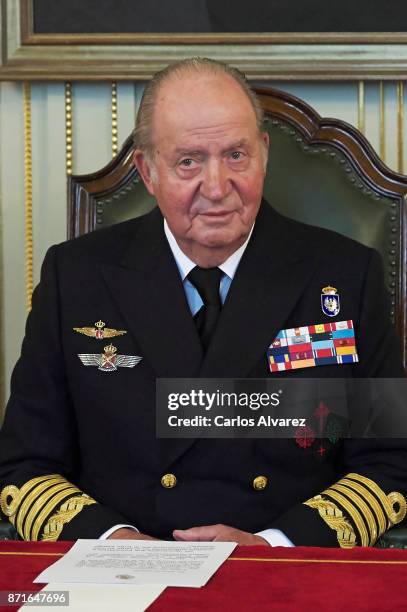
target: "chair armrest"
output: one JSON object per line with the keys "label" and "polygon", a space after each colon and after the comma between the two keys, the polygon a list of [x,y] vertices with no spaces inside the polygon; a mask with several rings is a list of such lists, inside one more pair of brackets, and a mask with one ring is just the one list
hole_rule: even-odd
{"label": "chair armrest", "polygon": [[399,525],[394,527],[381,536],[377,542],[375,546],[379,548],[392,548],[407,549],[407,524],[405,520]]}
{"label": "chair armrest", "polygon": [[19,538],[17,532],[14,527],[11,523],[0,520],[0,540],[18,540]]}

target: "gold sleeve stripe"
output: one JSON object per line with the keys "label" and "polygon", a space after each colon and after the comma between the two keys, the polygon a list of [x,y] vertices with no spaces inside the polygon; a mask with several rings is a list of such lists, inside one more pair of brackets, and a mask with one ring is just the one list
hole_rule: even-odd
{"label": "gold sleeve stripe", "polygon": [[44,506],[41,512],[38,516],[33,525],[32,534],[32,540],[36,542],[39,538],[39,535],[49,517],[52,516],[56,509],[62,502],[67,500],[81,493],[77,488],[72,485],[68,488],[58,493],[49,500],[48,503],[44,502]]}
{"label": "gold sleeve stripe", "polygon": [[[333,523],[327,520],[331,514],[327,514],[325,506],[327,500],[334,505],[336,514],[344,512],[345,516],[354,526],[359,537],[357,539],[362,546],[373,545],[380,536],[389,528],[403,520],[407,512],[407,503],[405,497],[400,492],[392,492],[387,495],[375,482],[364,476],[354,473],[349,473],[348,475],[318,495],[303,503],[318,510],[319,514],[331,528],[338,531]],[[338,541],[341,547],[349,547],[351,539],[345,537],[345,546],[343,542],[343,537],[338,534]],[[355,540],[353,545],[357,545]]]}
{"label": "gold sleeve stripe", "polygon": [[351,503],[341,494],[329,488],[322,493],[331,498],[339,504],[339,507],[342,507],[348,517],[354,524],[359,534],[359,539],[361,546],[365,547],[369,545],[369,538],[367,529],[363,518],[355,506]]}
{"label": "gold sleeve stripe", "polygon": [[[37,540],[45,522],[51,540],[57,539],[61,532],[64,525],[81,511],[85,505],[93,504],[97,502],[85,494],[59,474],[51,474],[34,478],[26,482],[20,489],[13,485],[8,485],[0,492],[0,507],[2,511],[16,527],[19,534],[23,539]],[[54,519],[52,514],[60,503],[64,503],[57,512],[58,517]],[[77,500],[82,500],[82,504],[76,501],[73,505],[75,512],[73,512],[70,503],[72,499]],[[68,513],[62,510],[65,506],[70,509]]]}
{"label": "gold sleeve stripe", "polygon": [[71,498],[62,504],[61,508],[57,512],[57,513],[50,518],[44,528],[44,531],[41,539],[45,541],[56,541],[62,531],[64,524],[69,522],[82,510],[84,506],[93,504],[97,502],[85,494],[80,496]]}
{"label": "gold sleeve stripe", "polygon": [[[392,492],[387,495],[384,492],[375,482],[364,476],[354,473],[350,473],[346,477],[360,482],[366,486],[378,497],[386,512],[388,518],[391,523],[391,526],[400,522],[405,518],[407,510],[407,503],[405,498],[400,492]],[[395,505],[399,505],[399,509],[395,510]]]}
{"label": "gold sleeve stripe", "polygon": [[344,517],[342,512],[332,501],[324,499],[320,494],[303,503],[306,505],[317,510],[322,518],[332,530],[336,531],[338,542],[341,548],[353,548],[356,543],[356,535],[352,526],[346,517]]}
{"label": "gold sleeve stripe", "polygon": [[47,476],[43,476],[37,477],[28,481],[19,489],[13,485],[8,485],[1,490],[0,497],[0,507],[2,511],[14,525],[15,523],[15,516],[21,501],[28,492],[38,484],[46,480],[60,476],[56,474],[54,474]]}
{"label": "gold sleeve stripe", "polygon": [[390,510],[387,498],[383,491],[378,487],[381,491],[374,490],[374,488],[369,486],[365,483],[362,484],[362,480],[354,480],[351,478],[352,474],[348,474],[347,478],[350,482],[354,484],[358,484],[366,490],[369,491],[372,496],[377,502],[382,511],[383,515],[385,516],[386,528],[389,528],[389,523],[388,514]]}
{"label": "gold sleeve stripe", "polygon": [[43,507],[46,500],[55,495],[58,491],[68,490],[73,487],[66,480],[62,479],[62,481],[44,492],[41,496],[38,497],[36,501],[31,508],[26,518],[23,531],[23,536],[24,540],[29,540],[33,539],[31,536],[31,530],[33,522],[36,517]]}
{"label": "gold sleeve stripe", "polygon": [[379,536],[378,530],[378,526],[375,519],[374,515],[369,507],[362,498],[353,491],[342,485],[340,483],[330,486],[330,490],[334,490],[339,492],[343,494],[359,509],[362,516],[367,524],[368,529],[369,533],[369,545],[373,545],[376,541]]}
{"label": "gold sleeve stripe", "polygon": [[16,528],[19,534],[24,538],[23,531],[23,524],[29,510],[37,499],[39,497],[43,494],[45,490],[51,487],[55,484],[64,482],[64,480],[61,476],[45,480],[39,484],[38,484],[23,498],[20,497],[20,504],[16,514]]}
{"label": "gold sleeve stripe", "polygon": [[367,501],[369,505],[372,509],[378,524],[379,531],[378,538],[387,530],[388,526],[388,521],[383,509],[374,495],[366,488],[360,484],[347,478],[343,478],[340,482],[347,487],[352,489]]}

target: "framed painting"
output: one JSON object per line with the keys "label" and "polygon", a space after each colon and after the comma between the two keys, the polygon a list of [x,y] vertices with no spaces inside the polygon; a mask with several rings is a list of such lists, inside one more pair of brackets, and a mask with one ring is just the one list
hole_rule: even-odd
{"label": "framed painting", "polygon": [[231,63],[244,71],[249,78],[257,80],[297,80],[404,79],[407,74],[407,21],[404,0],[343,0],[339,3],[328,3],[324,0],[307,0],[300,3],[296,0],[235,0],[232,6],[228,0],[149,0],[143,4],[127,0],[1,0],[1,45],[0,80],[146,80],[156,71],[170,62],[193,55],[207,56]]}

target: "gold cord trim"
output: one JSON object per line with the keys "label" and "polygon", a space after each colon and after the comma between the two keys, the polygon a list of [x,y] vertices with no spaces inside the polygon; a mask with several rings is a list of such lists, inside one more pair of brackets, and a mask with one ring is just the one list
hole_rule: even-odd
{"label": "gold cord trim", "polygon": [[358,84],[358,128],[364,135],[365,131],[365,84],[362,80]]}
{"label": "gold cord trim", "polygon": [[56,514],[51,517],[45,525],[43,534],[40,540],[47,541],[56,541],[61,533],[64,525],[72,520],[75,516],[81,512],[84,506],[95,504],[97,502],[85,494],[82,494],[81,496],[70,498],[67,502],[63,503],[61,507]]}
{"label": "gold cord trim", "polygon": [[[13,485],[8,485],[0,492],[0,507],[2,511],[16,528],[20,536],[26,540],[38,540],[39,534],[45,523],[43,539],[54,541],[59,537],[64,525],[77,515],[85,505],[97,503],[94,499],[85,494],[59,474],[52,474],[34,478],[24,484],[20,489]],[[63,503],[60,509],[54,514],[55,509],[62,501]]]}
{"label": "gold cord trim", "polygon": [[386,531],[388,527],[388,523],[387,518],[384,513],[384,511],[374,495],[372,495],[370,491],[359,483],[346,478],[344,478],[339,482],[347,487],[352,489],[368,502],[373,511],[375,517],[378,524],[379,530],[378,538]]}
{"label": "gold cord trim", "polygon": [[57,507],[64,501],[66,501],[74,496],[80,495],[81,491],[76,487],[67,482],[68,487],[56,494],[44,500],[43,508],[34,522],[32,532],[32,541],[38,541],[40,532],[49,517],[49,520]]}
{"label": "gold cord trim", "polygon": [[63,482],[65,480],[60,476],[50,479],[48,479],[43,482],[36,485],[24,498],[20,497],[21,502],[18,510],[16,524],[16,528],[18,532],[24,539],[28,539],[25,533],[25,527],[23,530],[23,524],[26,520],[27,514],[34,502],[45,493],[44,492],[55,484]]}
{"label": "gold cord trim", "polygon": [[30,83],[24,81],[23,86],[24,129],[24,182],[25,204],[25,270],[26,292],[26,307],[27,311],[31,311],[31,302],[33,287],[33,215],[32,170],[32,140],[31,117],[31,88]]}
{"label": "gold cord trim", "polygon": [[[348,548],[356,545],[356,540],[350,534],[356,535],[353,526],[348,523],[349,518],[358,532],[361,546],[372,546],[383,533],[389,528],[403,520],[407,513],[407,503],[405,497],[400,492],[392,492],[387,495],[375,482],[366,477],[356,473],[349,473],[342,479],[318,495],[303,503],[317,510],[321,517],[337,534],[339,545],[343,548]],[[345,521],[342,525],[341,520]]]}
{"label": "gold cord trim", "polygon": [[[392,492],[387,495],[384,492],[375,482],[364,476],[354,473],[349,473],[346,477],[360,482],[366,486],[376,495],[383,506],[389,520],[392,526],[399,523],[405,518],[407,511],[407,503],[405,498],[400,492]],[[399,504],[399,510],[395,511],[394,506]]]}
{"label": "gold cord trim", "polygon": [[[327,563],[350,564],[395,565],[407,565],[407,561],[389,560],[359,560],[351,559],[347,560],[343,559],[323,559],[279,558],[267,558],[245,557],[230,557],[225,561],[246,561],[257,562],[280,563]],[[9,556],[37,556],[60,557],[64,556],[66,553],[33,552],[10,551],[0,551],[0,555]]]}
{"label": "gold cord trim", "polygon": [[[13,485],[8,485],[3,488],[0,494],[0,507],[3,513],[9,518],[10,522],[14,525],[15,521],[15,516],[18,510],[18,508],[24,496],[38,484],[46,480],[49,480],[56,477],[61,477],[57,474],[50,475],[45,475],[29,480],[19,489]],[[11,497],[11,501],[7,501],[9,497]]]}
{"label": "gold cord trim", "polygon": [[356,544],[356,535],[353,527],[350,523],[347,518],[344,517],[342,512],[332,501],[324,499],[321,495],[317,495],[303,503],[312,508],[316,509],[321,517],[327,524],[330,528],[336,531],[338,542],[341,548],[353,548]]}
{"label": "gold cord trim", "polygon": [[71,176],[73,169],[73,155],[72,132],[72,105],[73,101],[72,94],[72,86],[70,82],[65,82],[65,131],[66,151],[65,149],[66,157],[66,174]]}
{"label": "gold cord trim", "polygon": [[322,492],[327,495],[338,503],[344,510],[347,515],[353,522],[359,534],[360,542],[361,546],[365,547],[369,545],[369,538],[366,526],[360,513],[357,508],[342,495],[336,491],[330,488]]}
{"label": "gold cord trim", "polygon": [[385,162],[386,158],[385,128],[385,104],[384,85],[383,81],[380,81],[379,86],[379,146],[380,156],[383,162]]}
{"label": "gold cord trim", "polygon": [[397,83],[397,135],[398,133],[397,142],[398,172],[402,174],[404,173],[404,84],[402,80]]}
{"label": "gold cord trim", "polygon": [[362,498],[351,489],[338,483],[331,486],[330,490],[332,489],[342,493],[349,498],[351,502],[358,508],[361,514],[365,519],[367,523],[369,533],[368,540],[368,545],[372,546],[379,537],[378,528],[376,524],[375,518],[371,510]]}
{"label": "gold cord trim", "polygon": [[4,551],[0,551],[0,555],[22,556],[42,556],[61,557],[65,555],[67,553],[47,553],[43,552],[39,553],[35,552],[24,552]]}
{"label": "gold cord trim", "polygon": [[[392,514],[389,516],[390,520],[393,524],[397,524],[401,522],[405,517],[407,513],[407,502],[405,497],[401,493],[397,492],[390,492],[387,497],[393,510]],[[396,512],[393,507],[397,504],[399,505],[399,510]]]}
{"label": "gold cord trim", "polygon": [[268,558],[234,557],[230,557],[225,561],[246,561],[278,563],[327,563],[350,564],[368,564],[379,565],[383,564],[394,565],[407,565],[407,561],[387,560],[359,560],[351,559],[347,560],[343,559],[312,559],[290,558]]}
{"label": "gold cord trim", "polygon": [[[393,560],[374,560],[368,559],[364,560],[346,559],[324,559],[290,558],[272,558],[250,557],[228,557],[225,562],[234,561],[266,562],[271,563],[324,563],[351,564],[349,565],[358,564],[385,565],[407,565],[407,561]],[[35,556],[62,557],[67,553],[35,552],[9,551],[0,551],[0,555],[7,556]]]}
{"label": "gold cord trim", "polygon": [[118,104],[117,87],[117,83],[113,82],[111,86],[111,127],[112,149],[112,157],[116,156],[118,152]]}
{"label": "gold cord trim", "polygon": [[[10,521],[14,526],[15,518],[15,514],[17,510],[18,506],[18,499],[19,489],[13,485],[9,485],[4,487],[0,495],[0,508],[4,515],[8,517]],[[7,501],[8,498],[12,498],[10,502]]]}
{"label": "gold cord trim", "polygon": [[68,495],[71,488],[70,483],[64,479],[60,479],[59,484],[52,485],[39,496],[31,508],[26,518],[24,528],[24,540],[34,540],[37,538],[31,537],[31,531],[34,520],[37,514],[43,507],[46,502],[46,500],[50,498],[60,491],[66,491],[66,495]]}

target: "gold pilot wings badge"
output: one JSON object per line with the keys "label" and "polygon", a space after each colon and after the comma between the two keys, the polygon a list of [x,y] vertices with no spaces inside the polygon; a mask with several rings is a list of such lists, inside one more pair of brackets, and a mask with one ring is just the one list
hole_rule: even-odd
{"label": "gold pilot wings badge", "polygon": [[106,323],[100,320],[94,324],[94,327],[74,327],[73,330],[77,332],[96,339],[101,340],[108,338],[119,336],[126,334],[127,332],[123,330],[118,330],[111,328],[105,328]]}
{"label": "gold pilot wings badge", "polygon": [[99,354],[77,354],[84,366],[97,366],[100,371],[109,372],[117,371],[118,367],[123,367],[132,368],[142,360],[142,356],[123,355],[117,354],[117,348],[111,344],[103,348],[105,353]]}

